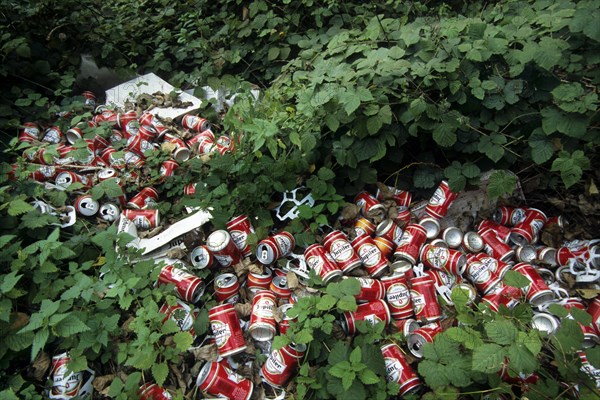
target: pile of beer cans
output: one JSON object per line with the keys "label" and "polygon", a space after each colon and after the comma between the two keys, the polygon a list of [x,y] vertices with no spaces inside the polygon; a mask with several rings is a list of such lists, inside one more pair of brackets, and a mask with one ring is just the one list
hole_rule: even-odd
{"label": "pile of beer cans", "polygon": [[[593,323],[582,327],[588,348],[600,342],[600,298],[584,299],[571,295],[566,280],[592,286],[600,282],[600,241],[576,240],[555,248],[539,243],[543,228],[563,226],[562,217],[547,217],[541,209],[499,206],[493,218],[480,220],[466,232],[444,219],[456,195],[443,180],[428,201],[414,202],[410,192],[390,188],[360,193],[354,198],[355,218],[344,215],[331,227],[323,227],[317,242],[304,248],[297,246],[294,235],[284,229],[274,230],[254,246],[249,245],[248,236],[254,233],[250,217],[242,214],[230,220],[222,230],[206,226],[203,237],[179,259],[169,259],[159,264],[158,284],[173,284],[179,302],[175,305],[163,304],[164,322],[172,318],[182,330],[197,336],[192,325],[201,307],[207,308],[211,334],[196,341],[201,346],[216,346],[218,358],[208,360],[199,368],[195,385],[206,396],[245,400],[257,395],[257,385],[277,391],[286,389],[306,353],[306,345],[291,343],[277,350],[270,347],[275,336],[285,334],[293,322],[286,313],[302,295],[320,295],[318,290],[307,291],[309,271],[313,271],[325,284],[354,277],[361,283],[357,310],[341,314],[337,322],[348,337],[357,333],[357,322],[383,323],[405,335],[405,344],[380,343],[388,380],[399,383],[401,396],[421,390],[422,383],[413,365],[423,356],[423,347],[446,327],[444,308],[454,306],[451,294],[456,287],[468,296],[467,304],[478,304],[492,311],[526,302],[535,309],[532,328],[553,334],[562,321],[547,310],[552,303],[583,309],[592,315]],[[185,115],[177,128],[148,113],[120,112],[96,104],[94,93],[84,92],[87,107],[94,111],[94,118],[64,131],[57,125],[43,127],[27,121],[18,139],[31,145],[24,153],[27,162],[38,166],[28,176],[36,181],[54,183],[50,186],[62,190],[77,182],[81,184],[71,205],[79,216],[113,222],[126,217],[140,230],[158,227],[161,221],[155,206],[161,194],[150,184],[138,192],[127,194],[127,182],[138,182],[149,151],[158,148],[170,152],[171,158],[162,162],[157,183],[165,182],[186,159],[235,150],[235,139],[227,135],[215,136],[208,121],[195,115]],[[50,398],[67,399],[79,395],[89,396],[92,390],[84,373],[67,375],[63,368],[69,354],[56,355]],[[90,195],[90,188],[109,179],[123,188],[122,195],[96,200]],[[169,399],[170,393],[150,382],[140,388],[141,399]],[[531,283],[518,289],[502,282],[508,270],[520,274]],[[88,138],[84,131],[101,123],[110,126],[110,135]],[[80,138],[86,143],[87,159],[71,156],[82,149]],[[259,366],[254,358],[256,348],[266,355],[266,361]],[[183,195],[194,195],[196,188],[192,183],[185,187]],[[35,205],[43,212],[60,212],[45,204]],[[592,375],[597,373],[588,362],[584,367]],[[292,278],[300,283],[291,287]]]}

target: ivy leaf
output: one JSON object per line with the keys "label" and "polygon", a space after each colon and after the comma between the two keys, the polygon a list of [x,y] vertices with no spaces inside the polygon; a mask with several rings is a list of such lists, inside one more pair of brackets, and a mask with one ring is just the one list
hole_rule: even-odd
{"label": "ivy leaf", "polygon": [[491,343],[487,343],[474,349],[472,361],[472,370],[479,371],[485,373],[497,373],[501,369],[505,354],[504,349],[499,345]]}
{"label": "ivy leaf", "polygon": [[182,352],[186,351],[190,348],[192,344],[194,339],[192,335],[188,332],[177,332],[173,337],[173,339],[177,349],[178,350]]}
{"label": "ivy leaf", "polygon": [[500,170],[491,174],[487,188],[488,197],[493,198],[497,198],[501,196],[506,194],[508,195],[512,194],[516,186],[517,179],[514,175],[502,170]]}
{"label": "ivy leaf", "polygon": [[152,365],[151,371],[155,381],[158,386],[162,386],[164,383],[168,375],[169,371],[168,365],[165,363],[156,363]]}
{"label": "ivy leaf", "polygon": [[490,339],[499,344],[506,345],[513,343],[516,339],[518,330],[513,324],[514,323],[504,320],[497,320],[486,323],[484,326],[486,333]]}

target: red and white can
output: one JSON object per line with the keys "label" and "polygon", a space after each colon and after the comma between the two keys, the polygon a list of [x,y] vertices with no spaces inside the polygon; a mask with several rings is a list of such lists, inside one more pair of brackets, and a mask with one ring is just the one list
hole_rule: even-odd
{"label": "red and white can", "polygon": [[492,229],[495,233],[499,240],[507,244],[511,232],[511,228],[503,225],[501,225],[496,222],[491,220],[485,219],[480,222],[477,228],[477,232],[481,235],[481,231],[482,232],[488,229]]}
{"label": "red and white can", "polygon": [[595,329],[597,334],[600,335],[600,296],[598,296],[592,300],[589,304],[587,308],[587,312],[591,315],[592,319],[592,325],[593,325]]}
{"label": "red and white can", "polygon": [[559,247],[556,252],[555,259],[556,263],[560,266],[568,266],[571,259],[581,258],[586,256],[590,250],[587,241],[573,241],[564,246]]}
{"label": "red and white can", "polygon": [[446,181],[442,181],[437,188],[430,199],[425,209],[425,213],[431,217],[436,219],[440,219],[444,217],[447,213],[448,209],[452,203],[458,195],[458,193],[452,192],[447,182]]}
{"label": "red and white can", "polygon": [[363,217],[357,219],[354,224],[354,228],[356,235],[356,236],[360,236],[364,235],[371,236],[375,233],[376,227],[377,226],[367,219]]}
{"label": "red and white can", "polygon": [[193,309],[188,305],[179,300],[178,299],[175,305],[171,306],[166,303],[163,304],[159,310],[160,313],[165,314],[165,318],[163,320],[163,324],[169,319],[174,321],[182,332],[190,332],[194,338],[196,335],[193,324],[199,313],[199,309]]}
{"label": "red and white can", "polygon": [[383,284],[385,291],[385,298],[390,310],[391,317],[397,320],[402,319],[410,318],[414,316],[411,294],[408,279],[405,274],[394,274],[390,276],[381,278],[381,283]]}
{"label": "red and white can", "polygon": [[234,304],[227,303],[210,308],[208,315],[212,331],[214,335],[218,353],[222,357],[227,357],[244,351],[247,347],[241,327],[240,322],[233,305]]}
{"label": "red and white can", "polygon": [[362,235],[355,238],[351,243],[354,250],[360,258],[369,276],[375,278],[381,276],[386,271],[388,264],[387,260],[384,256],[371,237],[366,235]]}
{"label": "red and white can", "polygon": [[268,290],[260,290],[255,293],[252,304],[252,313],[250,319],[250,324],[248,330],[253,339],[259,341],[268,341],[272,339],[276,332],[276,321],[273,313],[276,306],[276,298],[275,294]]}
{"label": "red and white can", "polygon": [[520,304],[523,293],[521,289],[506,285],[501,281],[491,289],[486,295],[481,298],[481,302],[487,303],[492,311],[498,312],[501,305],[503,305],[510,309],[514,308],[516,305]]}
{"label": "red and white can", "polygon": [[398,345],[394,343],[382,345],[381,349],[385,364],[386,374],[386,381],[395,382],[400,386],[399,395],[403,396],[418,390],[420,388],[421,382],[418,376],[414,371],[406,359],[404,354]]}
{"label": "red and white can", "polygon": [[280,258],[287,257],[293,250],[295,246],[295,240],[292,234],[286,231],[282,231],[259,242],[256,249],[256,257],[258,261],[265,265],[270,265]]}
{"label": "red and white can", "polygon": [[260,373],[266,383],[272,386],[279,388],[283,387],[296,372],[300,362],[306,351],[307,345],[291,343],[277,350],[273,350],[263,365]]}
{"label": "red and white can", "polygon": [[324,282],[328,282],[334,279],[341,277],[342,273],[335,261],[322,244],[315,243],[306,248],[304,255],[307,266],[318,274]]}
{"label": "red and white can", "polygon": [[127,206],[134,209],[145,209],[155,207],[159,197],[158,192],[155,188],[151,187],[145,187],[139,192],[135,195],[127,202]]}
{"label": "red and white can", "polygon": [[179,163],[178,163],[174,160],[165,160],[161,165],[159,172],[160,177],[159,178],[159,182],[163,182],[167,179],[166,178],[170,177],[174,175],[174,171],[179,167]]}
{"label": "red and white can", "polygon": [[226,267],[235,265],[239,263],[242,257],[242,254],[231,238],[230,234],[225,230],[218,230],[211,233],[206,240],[206,246],[221,266]]}
{"label": "red and white can", "polygon": [[249,218],[245,215],[239,215],[226,223],[226,227],[230,234],[232,239],[236,246],[242,253],[244,257],[251,256],[252,252],[247,240],[249,234],[254,233],[254,229],[251,224]]}
{"label": "red and white can", "polygon": [[97,173],[97,177],[98,181],[102,182],[107,180],[110,179],[118,177],[118,172],[113,168],[104,168]]}
{"label": "red and white can", "polygon": [[397,210],[397,215],[393,219],[394,222],[400,227],[404,227],[408,225],[411,221],[411,213],[409,208],[405,207],[398,206],[396,210]]}
{"label": "red and white can", "polygon": [[[583,338],[582,347],[588,348],[600,343],[600,337],[599,337],[593,322],[588,325],[584,325],[578,322],[577,322],[582,331],[584,339]],[[586,311],[585,305],[581,299],[576,297],[571,297],[560,303],[569,311],[569,315],[565,318],[573,319],[571,313],[571,309],[576,308]]]}
{"label": "red and white can", "polygon": [[222,155],[223,155],[227,152],[233,152],[235,149],[235,143],[233,139],[229,136],[227,135],[220,135],[215,142],[215,149]]}
{"label": "red and white can", "polygon": [[385,238],[394,243],[394,248],[399,244],[402,236],[402,230],[393,220],[389,219],[383,221],[377,226],[376,231],[376,236]]}
{"label": "red and white can", "polygon": [[160,217],[159,210],[157,209],[135,210],[127,209],[122,212],[126,218],[132,221],[138,230],[147,230],[155,228],[160,225]]}
{"label": "red and white can", "polygon": [[490,263],[486,263],[482,262],[480,256],[475,253],[472,257],[468,257],[467,261],[466,276],[473,284],[482,295],[486,294],[496,285],[500,282],[501,278],[497,271],[492,269]]}
{"label": "red and white can", "polygon": [[373,241],[377,247],[381,252],[384,258],[389,260],[389,258],[393,253],[395,247],[396,247],[394,243],[386,238],[381,236],[377,236],[373,238]]}
{"label": "red and white can", "polygon": [[502,225],[507,226],[514,226],[520,223],[525,219],[525,215],[526,211],[524,208],[511,207],[505,206],[499,206],[496,210],[492,218],[496,222]]}
{"label": "red and white can", "polygon": [[511,233],[509,239],[514,243],[521,246],[528,244],[532,244],[536,242],[539,236],[539,234],[547,220],[546,215],[540,210],[532,208],[528,208],[525,214],[525,218],[511,229]]}
{"label": "red and white can", "polygon": [[206,245],[201,245],[194,248],[190,253],[190,260],[193,267],[197,269],[212,268],[214,263],[214,257]]}
{"label": "red and white can", "polygon": [[292,292],[287,283],[287,278],[284,276],[275,276],[272,280],[269,289],[272,292],[277,296],[275,297],[281,301],[288,302]]}
{"label": "red and white can", "polygon": [[32,139],[37,140],[39,137],[41,132],[38,124],[37,123],[29,122],[25,122],[23,125],[23,130],[22,128],[21,134],[23,134],[27,136]]}
{"label": "red and white can", "polygon": [[180,163],[188,160],[191,156],[191,152],[186,143],[180,138],[176,136],[167,133],[164,136],[164,141],[175,145],[172,155],[175,160]]}
{"label": "red and white can", "polygon": [[368,217],[372,216],[376,214],[384,212],[384,206],[376,198],[366,191],[362,191],[355,196],[354,203],[359,207],[361,215]]}
{"label": "red and white can", "polygon": [[[395,202],[397,206],[406,207],[408,208],[410,206],[412,198],[412,194],[410,192],[402,190],[393,187],[387,186],[388,190],[392,193],[392,198]],[[386,197],[382,191],[378,189],[376,193],[376,199],[380,201],[384,201]]]}
{"label": "red and white can", "polygon": [[52,364],[49,377],[53,385],[48,392],[49,399],[71,399],[75,398],[88,400],[92,398],[93,392],[93,387],[92,383],[95,374],[92,370],[88,370],[74,373],[68,371],[67,363],[72,359],[67,352],[52,357]]}
{"label": "red and white can", "polygon": [[415,357],[419,358],[423,358],[423,346],[427,343],[432,343],[436,335],[442,332],[441,327],[439,323],[432,323],[423,326],[417,329],[408,335],[407,340],[407,346],[409,350]]}
{"label": "red and white can", "polygon": [[466,256],[460,251],[439,246],[434,246],[430,244],[427,244],[423,246],[420,256],[420,259],[423,264],[428,267],[444,270],[456,276],[461,276],[464,272],[466,268]]}
{"label": "red and white can", "polygon": [[191,303],[195,303],[199,301],[205,289],[205,284],[202,279],[172,265],[167,265],[162,268],[158,278],[158,284],[167,284],[171,283],[175,285],[175,293],[183,300]]}
{"label": "red and white can", "polygon": [[127,139],[126,149],[130,151],[143,158],[145,158],[147,153],[154,150],[155,148],[151,141],[144,139],[141,135],[137,134],[132,136]]}
{"label": "red and white can", "polygon": [[434,280],[429,276],[413,277],[411,280],[411,289],[410,294],[416,320],[421,320],[423,319],[429,322],[437,321],[442,318],[442,312],[437,298]]}
{"label": "red and white can", "polygon": [[506,262],[512,259],[515,253],[513,249],[507,244],[500,240],[496,233],[493,229],[488,228],[488,229],[479,232],[480,235],[484,243],[484,248],[485,252],[491,256],[500,260]]}
{"label": "red and white can", "polygon": [[99,210],[100,206],[98,201],[94,200],[91,195],[85,194],[77,197],[75,201],[75,207],[78,213],[84,216],[92,216],[96,214]]}
{"label": "red and white can", "polygon": [[382,322],[386,325],[391,322],[391,318],[390,311],[385,301],[380,299],[367,303],[359,304],[355,312],[347,311],[343,313],[342,326],[347,333],[347,334],[352,335],[356,332],[356,321],[365,321],[372,325]]}
{"label": "red and white can", "polygon": [[197,152],[198,148],[204,143],[208,143],[213,144],[215,141],[215,137],[214,133],[210,130],[206,130],[201,132],[189,139],[188,138],[187,144],[193,151]]}
{"label": "red and white can", "polygon": [[362,265],[362,262],[359,256],[357,255],[347,237],[343,232],[337,230],[331,232],[325,236],[323,243],[324,247],[334,260],[343,273],[347,273]]}
{"label": "red and white can", "polygon": [[215,298],[220,302],[235,304],[240,301],[240,292],[239,294],[240,286],[239,281],[236,275],[231,273],[225,273],[215,277],[214,282]]}
{"label": "red and white can", "polygon": [[212,397],[225,398],[231,400],[249,400],[252,396],[254,386],[252,381],[239,375],[231,370],[223,364],[216,362],[207,362],[201,369],[197,378],[196,384],[203,393]]}
{"label": "red and white can", "polygon": [[64,136],[64,135],[60,127],[56,126],[52,126],[52,127],[47,128],[44,132],[40,140],[44,142],[47,142],[53,144],[57,144],[61,142]]}
{"label": "red and white can", "polygon": [[140,387],[138,393],[140,397],[140,400],[171,400],[172,398],[171,394],[164,389],[159,387],[156,383],[146,383]]}
{"label": "red and white can", "polygon": [[[368,302],[385,298],[385,290],[384,286],[380,280],[371,278],[357,277],[359,278],[354,278],[359,281],[361,289],[359,294],[355,295],[356,302]],[[343,279],[354,279],[349,277],[344,276]]]}
{"label": "red and white can", "polygon": [[202,132],[211,129],[211,123],[206,119],[195,115],[189,114],[185,114],[182,119],[182,126],[187,129],[193,130],[198,132]]}
{"label": "red and white can", "polygon": [[418,258],[422,247],[427,239],[427,233],[425,228],[418,224],[410,224],[406,226],[400,241],[394,253],[394,257],[396,260],[401,259],[408,260],[412,265],[416,264]]}
{"label": "red and white can", "polygon": [[527,301],[536,306],[543,304],[554,299],[554,293],[548,286],[533,266],[526,263],[519,263],[514,266],[513,270],[526,277],[531,283],[525,288],[523,288]]}
{"label": "red and white can", "polygon": [[65,171],[58,174],[55,179],[55,184],[64,188],[66,188],[73,184],[77,182],[82,184],[84,188],[90,188],[90,181],[88,177],[83,175],[77,174],[73,172],[69,171]]}
{"label": "red and white can", "polygon": [[[287,315],[287,311],[293,307],[293,304],[289,303],[283,304],[280,308],[282,314],[282,318],[278,325],[280,335],[285,335],[290,326],[291,321],[292,322],[297,322],[297,318],[293,318]],[[291,300],[291,295],[290,298]]]}
{"label": "red and white can", "polygon": [[262,275],[258,273],[249,272],[247,277],[246,284],[247,288],[252,292],[256,292],[260,290],[269,290],[271,282],[273,278],[273,272],[268,268],[264,268]]}

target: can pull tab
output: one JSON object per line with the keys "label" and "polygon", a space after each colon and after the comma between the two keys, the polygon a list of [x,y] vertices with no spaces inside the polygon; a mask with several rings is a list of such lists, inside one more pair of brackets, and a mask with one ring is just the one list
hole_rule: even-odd
{"label": "can pull tab", "polygon": [[557,282],[554,282],[548,285],[548,286],[550,290],[552,290],[557,300],[561,300],[569,298],[569,293],[563,288],[559,286],[561,285]]}
{"label": "can pull tab", "polygon": [[451,290],[448,286],[444,285],[438,286],[436,284],[436,290],[439,296],[441,296],[448,305],[453,306],[454,306],[454,304],[451,298],[452,291]]}
{"label": "can pull tab", "polygon": [[422,263],[418,263],[417,265],[413,266],[413,272],[415,277],[421,277],[425,276],[424,267]]}

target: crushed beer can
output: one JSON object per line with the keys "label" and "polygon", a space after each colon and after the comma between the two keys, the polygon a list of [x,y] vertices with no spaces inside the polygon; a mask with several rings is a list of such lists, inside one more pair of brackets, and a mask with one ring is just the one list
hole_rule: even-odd
{"label": "crushed beer can", "polygon": [[93,391],[93,386],[92,384],[95,374],[91,369],[78,372],[69,372],[67,365],[71,358],[67,352],[53,356],[50,374],[50,378],[52,385],[47,395],[51,399],[67,400],[76,398],[81,399],[92,399]]}

